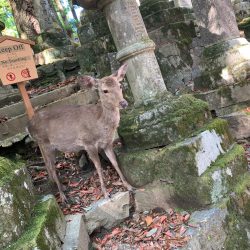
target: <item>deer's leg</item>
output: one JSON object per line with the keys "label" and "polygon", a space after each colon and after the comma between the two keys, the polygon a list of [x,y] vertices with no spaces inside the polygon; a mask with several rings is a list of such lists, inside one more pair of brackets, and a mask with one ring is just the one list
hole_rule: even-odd
{"label": "deer's leg", "polygon": [[92,161],[94,164],[98,174],[101,186],[101,188],[105,198],[109,198],[110,197],[106,189],[103,178],[103,174],[100,161],[98,153],[98,150],[94,149],[86,149],[87,153],[88,153],[89,157]]}
{"label": "deer's leg", "polygon": [[49,179],[53,182],[55,182],[55,179],[54,181],[53,176],[50,168],[49,167],[48,160],[47,162],[46,154],[45,154],[43,145],[39,144],[40,151],[42,155],[43,159],[45,163],[46,168],[48,173]]}
{"label": "deer's leg", "polygon": [[135,188],[133,187],[127,182],[118,165],[115,154],[113,150],[112,146],[108,146],[108,147],[104,149],[105,154],[106,154],[114,168],[115,168],[125,187],[130,191],[131,191]]}
{"label": "deer's leg", "polygon": [[67,200],[67,199],[63,191],[62,185],[61,184],[56,173],[55,162],[55,151],[48,146],[44,146],[43,144],[42,149],[42,154],[44,158],[45,164],[46,164],[49,175],[53,182],[55,182],[58,188],[61,200],[64,204]]}

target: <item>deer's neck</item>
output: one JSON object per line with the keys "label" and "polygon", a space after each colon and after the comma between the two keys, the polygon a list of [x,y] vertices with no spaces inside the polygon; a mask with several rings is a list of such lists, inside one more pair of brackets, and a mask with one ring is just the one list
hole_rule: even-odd
{"label": "deer's neck", "polygon": [[104,106],[102,106],[102,111],[101,116],[100,118],[104,125],[105,127],[105,123],[108,126],[110,126],[110,128],[115,130],[118,127],[120,119],[120,113],[119,108],[113,108],[111,109]]}

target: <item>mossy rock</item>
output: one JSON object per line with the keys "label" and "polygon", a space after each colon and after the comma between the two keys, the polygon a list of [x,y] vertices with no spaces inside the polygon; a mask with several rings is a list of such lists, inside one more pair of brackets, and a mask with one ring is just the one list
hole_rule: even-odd
{"label": "mossy rock", "polygon": [[[243,249],[241,250],[250,249],[249,233],[250,229],[250,222],[248,217],[247,221],[242,215],[242,211],[237,204],[234,194],[228,201],[227,203],[228,211],[229,211],[228,215],[226,219],[225,228],[227,232],[227,237],[224,245],[224,249],[228,250]],[[237,185],[236,189],[237,197],[239,198],[242,193],[246,186],[246,182],[248,186],[249,185],[250,181],[250,176],[248,172],[247,174],[243,176],[242,181]]]}
{"label": "mossy rock", "polygon": [[184,95],[177,98],[168,98],[160,100],[156,103],[151,104],[130,110],[127,111],[121,114],[121,120],[118,132],[124,143],[126,150],[130,151],[137,150],[148,149],[167,145],[171,143],[185,138],[191,135],[194,131],[203,127],[210,118],[209,116],[207,103],[200,100],[196,99],[190,95]]}
{"label": "mossy rock", "polygon": [[234,192],[231,196],[231,200],[230,201],[233,208],[233,209],[243,216],[249,223],[250,221],[250,174],[249,172],[244,174],[241,179],[238,183],[234,190]]}
{"label": "mossy rock", "polygon": [[176,174],[174,180],[175,193],[177,196],[177,200],[185,207],[204,207],[208,205],[215,204],[219,202],[234,190],[235,187],[242,177],[247,171],[247,162],[245,156],[244,148],[236,144],[231,150],[224,154],[218,157],[218,158],[200,177],[196,177],[189,174],[179,170]]}
{"label": "mossy rock", "polygon": [[234,187],[239,177],[247,171],[247,164],[244,153],[244,149],[240,146],[236,146],[231,149],[232,139],[229,133],[227,122],[220,119],[216,119],[208,125],[201,129],[198,135],[185,140],[176,144],[156,149],[143,150],[132,152],[120,152],[118,155],[119,164],[125,176],[130,183],[137,187],[141,187],[154,181],[162,179],[172,182],[176,200],[182,207],[202,207],[217,202],[230,192]]}
{"label": "mossy rock", "polygon": [[15,162],[2,157],[0,157],[0,226],[0,248],[2,249],[6,246],[12,241],[16,241],[24,231],[25,227],[30,219],[31,217],[30,211],[33,209],[35,201],[33,186],[31,179],[28,172],[26,168],[23,168],[23,163],[19,162]]}
{"label": "mossy rock", "polygon": [[62,249],[62,244],[65,233],[66,222],[62,213],[54,197],[52,196],[45,196],[36,206],[32,214],[32,218],[29,225],[28,225],[24,234],[13,244],[6,248],[6,250],[26,250],[41,249],[56,250]]}

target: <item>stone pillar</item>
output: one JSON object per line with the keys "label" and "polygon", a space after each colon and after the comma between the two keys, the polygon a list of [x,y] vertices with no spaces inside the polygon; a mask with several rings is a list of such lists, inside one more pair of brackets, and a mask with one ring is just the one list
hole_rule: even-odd
{"label": "stone pillar", "polygon": [[250,45],[245,38],[241,38],[238,28],[232,4],[230,0],[223,0],[219,1],[213,0],[192,0],[193,8],[200,34],[199,37],[194,39],[193,44],[193,72],[195,90],[203,90],[214,89],[221,86],[230,85],[228,84],[246,83],[250,70],[250,52],[249,54]]}
{"label": "stone pillar", "polygon": [[98,8],[103,9],[107,20],[115,43],[118,51],[117,58],[120,62],[124,62],[128,63],[127,77],[135,100],[135,105],[146,103],[151,100],[164,93],[168,93],[162,77],[161,72],[154,53],[155,45],[153,41],[149,39],[148,35],[139,10],[137,2],[134,0],[100,0],[98,3]]}
{"label": "stone pillar", "polygon": [[240,34],[238,29],[236,20],[234,12],[230,0],[219,0],[221,1],[213,0],[192,0],[193,9],[196,17],[197,23],[200,29],[200,34],[202,39],[203,45],[209,45],[217,42],[240,37]]}

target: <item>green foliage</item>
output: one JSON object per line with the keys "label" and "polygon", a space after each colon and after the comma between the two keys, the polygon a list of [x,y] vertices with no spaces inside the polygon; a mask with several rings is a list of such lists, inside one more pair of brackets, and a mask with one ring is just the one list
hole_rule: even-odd
{"label": "green foliage", "polygon": [[18,34],[15,23],[12,13],[11,6],[10,8],[9,1],[7,0],[0,0],[0,21],[4,22],[6,27],[4,31],[3,32],[4,35],[18,36]]}

